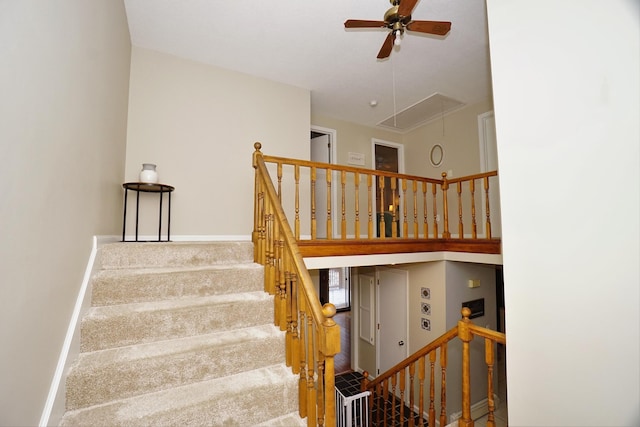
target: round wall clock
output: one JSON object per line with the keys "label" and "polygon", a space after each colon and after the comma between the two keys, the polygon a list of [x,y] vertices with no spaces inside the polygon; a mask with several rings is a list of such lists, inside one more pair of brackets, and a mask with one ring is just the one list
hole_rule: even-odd
{"label": "round wall clock", "polygon": [[442,164],[444,157],[444,150],[441,144],[434,144],[429,153],[429,158],[430,162],[434,167],[438,167]]}

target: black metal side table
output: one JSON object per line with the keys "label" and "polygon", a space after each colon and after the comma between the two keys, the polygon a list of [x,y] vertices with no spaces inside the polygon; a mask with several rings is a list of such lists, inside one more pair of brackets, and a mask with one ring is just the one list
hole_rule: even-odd
{"label": "black metal side table", "polygon": [[[162,184],[135,182],[123,183],[123,188],[125,189],[124,202],[123,227],[122,240],[123,242],[130,241],[134,241],[138,242],[138,235],[139,201],[141,192],[148,193],[159,193],[159,209],[158,242],[166,241],[166,242],[170,241],[170,227],[171,205],[171,194],[174,190],[173,186]],[[135,240],[125,240],[127,205],[127,198],[129,189],[136,192],[136,209],[135,232]],[[162,222],[163,196],[164,192],[168,194],[168,209],[167,240],[161,240]]]}

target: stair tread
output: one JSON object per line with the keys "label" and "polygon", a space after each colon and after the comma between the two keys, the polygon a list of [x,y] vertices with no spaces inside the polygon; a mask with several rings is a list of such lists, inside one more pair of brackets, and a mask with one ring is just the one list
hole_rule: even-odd
{"label": "stair tread", "polygon": [[206,346],[226,346],[248,341],[264,339],[271,337],[278,337],[283,333],[272,324],[268,324],[211,333],[139,344],[80,353],[76,366],[87,365],[97,365],[107,363],[127,363],[135,360],[191,351]]}
{"label": "stair tread", "polygon": [[236,269],[248,270],[259,269],[263,268],[260,264],[251,262],[241,263],[219,264],[200,266],[181,266],[151,267],[145,268],[141,267],[137,267],[113,269],[103,269],[96,271],[93,277],[101,278],[102,277],[116,277],[116,278],[134,275],[148,275],[172,273],[185,272],[195,272],[220,271]]}
{"label": "stair tread", "polygon": [[[241,396],[251,395],[252,390],[273,386],[281,386],[285,384],[291,384],[294,388],[298,378],[283,364],[277,364],[224,377],[199,382],[150,393],[112,401],[102,404],[67,412],[63,418],[61,425],[89,424],[94,425],[128,425],[135,422],[145,425],[145,417],[155,424],[157,421],[149,418],[165,414],[169,417],[179,414],[181,409],[195,407],[202,403],[224,401],[236,395]],[[285,388],[282,392],[285,400],[292,398],[295,392]],[[206,424],[212,424],[210,418]]]}
{"label": "stair tread", "polygon": [[168,300],[144,302],[136,302],[112,305],[92,307],[88,309],[84,319],[88,320],[127,315],[135,313],[170,310],[178,310],[184,308],[221,304],[228,304],[238,302],[246,302],[250,301],[263,302],[270,301],[270,296],[263,291],[256,291],[252,292],[246,292],[225,294],[221,294],[206,296],[187,296]]}

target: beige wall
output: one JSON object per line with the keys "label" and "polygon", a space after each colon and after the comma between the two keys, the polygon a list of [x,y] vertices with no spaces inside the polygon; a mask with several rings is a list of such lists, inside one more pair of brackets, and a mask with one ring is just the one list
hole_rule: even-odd
{"label": "beige wall", "polygon": [[[142,163],[156,163],[161,182],[176,186],[172,201],[171,231],[173,235],[192,236],[249,236],[252,230],[254,171],[251,163],[254,142],[261,141],[264,154],[309,159],[310,93],[306,90],[218,68],[145,49],[133,47],[131,63],[131,79],[125,180],[136,182]],[[157,198],[147,197],[141,209],[140,232],[144,234],[157,234]]]}
{"label": "beige wall", "polygon": [[124,166],[130,46],[126,17],[122,2],[109,0],[63,0],[55,2],[9,1],[0,4],[0,121],[0,183],[0,343],[0,425],[38,425],[92,245],[92,235],[118,235],[121,219],[121,181],[124,174]]}
{"label": "beige wall", "polygon": [[[438,119],[404,134],[363,126],[315,114],[311,115],[311,120],[314,125],[335,129],[337,133],[338,164],[347,164],[348,152],[356,152],[365,154],[365,168],[373,168],[371,156],[372,138],[379,139],[404,145],[405,155],[405,173],[428,177],[439,178],[442,171],[453,170],[454,176],[458,177],[480,172],[479,136],[478,131],[478,115],[493,110],[493,103],[489,100],[480,103],[467,106],[444,117],[445,128],[445,135],[442,134],[442,120]],[[445,148],[445,156],[442,166],[435,168],[429,162],[429,151],[434,143],[439,143]]]}
{"label": "beige wall", "polygon": [[[442,119],[435,120],[404,135],[403,142],[405,146],[406,173],[415,174],[436,178],[440,178],[442,172],[453,171],[453,177],[459,177],[479,173],[480,169],[479,135],[478,130],[478,115],[493,110],[492,101],[484,102],[467,106],[444,117],[444,137]],[[444,158],[441,167],[433,167],[429,161],[429,152],[432,146],[437,143],[441,144],[444,149]]]}
{"label": "beige wall", "polygon": [[398,143],[402,143],[402,134],[364,126],[316,114],[312,114],[311,121],[313,125],[319,126],[336,130],[337,148],[337,164],[347,165],[348,153],[351,152],[361,153],[365,155],[365,166],[358,166],[373,169],[372,154],[372,138]]}

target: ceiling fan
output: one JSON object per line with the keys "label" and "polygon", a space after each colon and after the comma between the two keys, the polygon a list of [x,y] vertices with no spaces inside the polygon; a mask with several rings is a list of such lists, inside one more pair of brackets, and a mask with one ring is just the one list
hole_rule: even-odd
{"label": "ceiling fan", "polygon": [[441,21],[420,21],[411,19],[411,14],[418,0],[390,0],[392,7],[384,14],[384,21],[360,20],[347,20],[344,24],[346,29],[353,28],[387,28],[391,30],[384,42],[378,54],[377,59],[387,58],[390,54],[394,44],[399,45],[400,39],[399,37],[404,34],[405,29],[411,31],[442,36],[446,35],[450,30],[451,26],[451,22]]}

